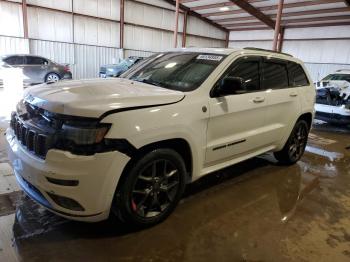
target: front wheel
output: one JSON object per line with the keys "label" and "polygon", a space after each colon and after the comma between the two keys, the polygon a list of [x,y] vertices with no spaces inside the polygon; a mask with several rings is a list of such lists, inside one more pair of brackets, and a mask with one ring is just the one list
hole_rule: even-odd
{"label": "front wheel", "polygon": [[171,214],[177,205],[184,191],[186,178],[186,170],[184,162],[181,156],[175,151],[171,149],[156,149],[141,157],[137,160],[132,162],[122,181],[122,183],[118,188],[112,208],[112,212],[117,214],[122,221],[130,223],[137,226],[145,227],[154,225],[162,221]]}
{"label": "front wheel", "polygon": [[304,120],[298,120],[293,129],[284,147],[281,151],[277,152],[274,153],[275,158],[282,164],[290,165],[296,163],[302,156],[305,150],[306,145],[308,139],[309,127],[306,121]]}

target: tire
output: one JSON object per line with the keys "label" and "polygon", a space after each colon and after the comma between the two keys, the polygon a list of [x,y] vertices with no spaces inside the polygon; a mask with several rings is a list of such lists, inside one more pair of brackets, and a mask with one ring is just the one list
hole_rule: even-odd
{"label": "tire", "polygon": [[184,191],[186,178],[186,170],[184,162],[181,156],[175,150],[162,148],[151,151],[131,162],[125,173],[117,190],[112,207],[112,213],[116,214],[123,222],[130,223],[134,226],[141,227],[148,227],[159,223],[168,217],[178,204]]}
{"label": "tire", "polygon": [[60,78],[58,74],[52,72],[48,74],[47,74],[45,78],[45,82],[56,82],[60,80]]}
{"label": "tire", "polygon": [[307,143],[309,130],[309,126],[305,120],[298,120],[293,129],[287,141],[282,150],[274,153],[275,158],[277,159],[279,163],[286,165],[290,165],[294,164],[299,161],[303,154]]}

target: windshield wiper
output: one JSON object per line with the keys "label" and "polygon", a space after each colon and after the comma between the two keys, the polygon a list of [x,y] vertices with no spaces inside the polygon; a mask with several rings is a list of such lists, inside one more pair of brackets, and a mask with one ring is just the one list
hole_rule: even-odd
{"label": "windshield wiper", "polygon": [[161,87],[160,83],[147,79],[139,79],[135,78],[137,79],[130,79],[132,80],[148,84],[156,86]]}

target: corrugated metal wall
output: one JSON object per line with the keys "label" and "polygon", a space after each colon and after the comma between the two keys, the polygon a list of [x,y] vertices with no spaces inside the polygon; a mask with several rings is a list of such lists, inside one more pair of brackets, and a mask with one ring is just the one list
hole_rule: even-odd
{"label": "corrugated metal wall", "polygon": [[[126,50],[130,49],[148,51],[154,52],[163,51],[174,47],[173,38],[174,22],[175,18],[174,7],[163,1],[158,0],[142,1],[127,0],[125,8],[125,21],[127,24],[125,27],[125,33],[124,46]],[[187,25],[187,31],[186,46],[207,47],[224,47],[225,43],[226,33],[207,23],[193,16],[188,16]],[[182,47],[183,15],[184,14],[180,13],[179,18],[177,46]],[[163,29],[162,31],[155,29],[147,28],[152,27]],[[217,38],[217,40],[211,38]]]}
{"label": "corrugated metal wall", "polygon": [[[153,53],[173,48],[173,35],[175,14],[173,5],[161,0],[125,0],[125,10],[124,53],[120,48],[120,0],[27,0],[28,8],[28,18],[29,40],[22,39],[24,35],[22,13],[21,0],[14,0],[13,3],[0,0],[0,54],[17,53],[29,53],[47,57],[59,63],[69,64],[73,73],[74,78],[80,78],[97,77],[100,65],[110,63],[117,63],[122,57],[135,56],[148,56]],[[225,43],[225,32],[195,17],[189,16],[187,27],[187,46],[210,47],[223,47]],[[182,36],[184,15],[180,12],[179,21],[178,47],[182,47]]]}
{"label": "corrugated metal wall", "polygon": [[[0,1],[0,35],[10,35],[15,37],[0,36],[0,54],[19,53],[29,53],[46,57],[56,62],[70,65],[74,79],[97,77],[99,72],[99,68],[102,64],[117,63],[122,56],[121,50],[119,48],[119,34],[120,26],[118,20],[121,18],[119,13],[120,9],[119,0],[74,0],[74,7],[71,0],[27,0],[28,5],[38,5],[28,7],[28,20],[29,36],[30,40],[23,38],[23,32],[22,9],[19,4]],[[48,10],[41,7],[45,7],[70,12],[74,9],[74,13],[104,18],[100,19],[90,17],[86,17],[78,15],[74,15],[54,10]],[[105,19],[117,20],[111,21]]]}
{"label": "corrugated metal wall", "polygon": [[207,37],[215,38],[223,40],[222,42],[225,43],[226,36],[226,32],[219,30],[211,24],[207,23],[202,20],[198,18],[193,16],[189,16],[188,18],[187,25],[187,33],[190,34]]}
{"label": "corrugated metal wall", "polygon": [[93,46],[48,41],[38,40],[30,40],[30,53],[43,56],[63,64],[69,64],[75,79],[98,77],[99,67],[104,64],[117,63],[121,56],[120,49],[116,48]]}
{"label": "corrugated metal wall", "polygon": [[0,35],[11,36],[19,37],[23,37],[23,28],[22,9],[20,5],[19,4],[0,1]]}
{"label": "corrugated metal wall", "polygon": [[322,79],[329,74],[334,72],[340,69],[349,69],[350,71],[350,64],[330,64],[310,63],[305,63],[305,65],[307,68],[309,72],[309,73],[315,82],[320,80]]}
{"label": "corrugated metal wall", "polygon": [[[310,74],[314,81],[316,81],[333,72],[336,70],[350,68],[350,26],[334,26],[330,27],[310,28],[288,29],[285,32],[282,51],[291,54],[299,59],[303,60],[308,69]],[[241,48],[246,46],[269,49],[272,48],[273,30],[251,30],[253,31],[237,32],[231,32],[229,46]]]}
{"label": "corrugated metal wall", "polygon": [[84,78],[97,77],[99,72],[99,67],[104,64],[118,63],[120,55],[119,49],[115,48],[111,48],[92,46],[80,45],[74,44],[75,52],[75,63],[73,68],[73,72],[77,78]]}
{"label": "corrugated metal wall", "polygon": [[28,54],[29,52],[29,42],[27,39],[19,38],[12,37],[0,36],[0,55],[10,54],[14,54],[18,53],[23,54]]}

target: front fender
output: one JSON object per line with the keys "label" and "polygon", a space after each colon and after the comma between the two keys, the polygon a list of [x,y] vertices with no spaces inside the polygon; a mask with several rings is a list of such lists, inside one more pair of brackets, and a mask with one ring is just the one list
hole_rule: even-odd
{"label": "front fender", "polygon": [[193,101],[192,103],[184,103],[182,102],[174,104],[121,112],[106,116],[101,122],[112,123],[112,126],[105,138],[116,139],[125,139],[137,149],[153,143],[171,139],[176,139],[178,138],[186,140],[190,146],[193,160],[193,173],[192,177],[196,178],[199,174],[205,158],[205,148],[206,142],[207,124],[209,113],[201,110],[203,103]]}

